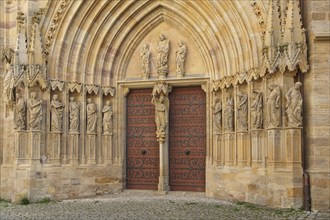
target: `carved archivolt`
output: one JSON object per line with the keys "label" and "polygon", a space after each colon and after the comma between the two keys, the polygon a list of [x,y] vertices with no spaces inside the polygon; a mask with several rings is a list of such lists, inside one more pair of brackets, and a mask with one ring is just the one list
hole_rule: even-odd
{"label": "carved archivolt", "polygon": [[68,5],[71,0],[62,0],[58,8],[55,13],[55,16],[54,16],[49,29],[46,36],[46,41],[45,46],[46,44],[47,50],[49,48],[52,42],[57,28],[64,14],[68,7]]}

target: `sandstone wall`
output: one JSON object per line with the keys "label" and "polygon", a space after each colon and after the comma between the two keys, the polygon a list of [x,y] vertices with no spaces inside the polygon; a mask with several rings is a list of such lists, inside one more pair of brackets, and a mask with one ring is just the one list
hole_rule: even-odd
{"label": "sandstone wall", "polygon": [[304,0],[304,7],[305,22],[307,30],[309,45],[309,52],[310,72],[304,75],[304,82],[305,113],[305,132],[304,139],[306,168],[310,175],[312,210],[330,210],[330,202],[329,198],[330,192],[330,179],[329,175],[330,159],[330,87],[329,88],[330,80],[330,13],[329,11],[330,5],[329,1],[314,0],[310,1]]}

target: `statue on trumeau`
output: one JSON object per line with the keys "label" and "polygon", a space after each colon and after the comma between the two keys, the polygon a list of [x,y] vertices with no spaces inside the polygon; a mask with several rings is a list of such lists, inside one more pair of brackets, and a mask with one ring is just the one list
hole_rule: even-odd
{"label": "statue on trumeau", "polygon": [[30,116],[29,119],[29,124],[30,130],[41,130],[42,112],[42,100],[36,100],[37,96],[36,92],[31,92],[30,95],[29,106],[28,104]]}
{"label": "statue on trumeau", "polygon": [[237,93],[238,99],[237,114],[237,118],[238,126],[239,130],[247,130],[248,128],[248,120],[248,102],[247,104],[248,99],[248,95],[240,92]]}
{"label": "statue on trumeau", "polygon": [[168,72],[168,60],[170,45],[169,41],[162,33],[160,36],[160,41],[157,46],[157,72],[159,76],[159,78],[164,78],[167,76]]}
{"label": "statue on trumeau", "polygon": [[166,130],[168,122],[169,102],[169,101],[168,97],[161,92],[158,98],[154,93],[151,101],[155,106],[155,121],[157,126],[157,130],[156,132],[158,141],[165,141],[166,135]]}
{"label": "statue on trumeau", "polygon": [[260,129],[262,128],[263,118],[263,97],[262,92],[259,91],[255,89],[251,92],[253,92],[254,96],[251,106],[252,120],[252,127],[255,129]]}
{"label": "statue on trumeau", "polygon": [[74,100],[74,97],[70,97],[69,100],[70,100],[69,107],[69,131],[72,132],[78,132],[79,130],[79,123],[80,111],[80,107],[79,103]]}
{"label": "statue on trumeau", "polygon": [[20,130],[25,130],[26,126],[26,103],[23,97],[20,93],[17,93],[16,96],[15,114],[14,116],[15,128],[15,129]]}
{"label": "statue on trumeau", "polygon": [[215,103],[213,107],[214,123],[216,130],[219,131],[221,130],[222,111],[222,104],[219,98],[216,98],[215,101]]}
{"label": "statue on trumeau", "polygon": [[280,102],[280,95],[281,95],[279,86],[278,86],[275,84],[270,84],[268,87],[270,91],[270,93],[267,99],[267,107],[268,125],[270,127],[278,127],[280,124],[280,113],[281,109]]}
{"label": "statue on trumeau", "polygon": [[227,97],[226,101],[226,105],[224,114],[225,120],[225,129],[228,131],[233,131],[234,129],[234,124],[233,120],[234,112],[234,101],[232,97]]}
{"label": "statue on trumeau", "polygon": [[102,111],[103,115],[103,133],[106,134],[111,134],[113,130],[113,113],[111,105],[111,103],[108,99],[105,104]]}
{"label": "statue on trumeau", "polygon": [[293,87],[291,87],[288,91],[285,96],[287,102],[286,105],[286,112],[288,120],[288,126],[291,127],[300,127],[302,124],[302,102],[303,102],[301,93],[300,92],[300,88],[302,84],[301,82],[296,82]]}
{"label": "statue on trumeau", "polygon": [[62,127],[62,120],[64,107],[63,103],[58,100],[58,95],[56,94],[54,94],[52,98],[51,105],[51,131],[61,131]]}
{"label": "statue on trumeau", "polygon": [[150,76],[150,49],[148,45],[146,43],[141,50],[141,55],[140,53],[141,59],[141,64],[142,78],[144,79],[148,79]]}
{"label": "statue on trumeau", "polygon": [[186,46],[181,40],[179,43],[179,47],[177,51],[176,52],[176,73],[177,77],[183,77],[185,72],[184,66],[186,57],[186,51],[187,53]]}
{"label": "statue on trumeau", "polygon": [[87,127],[86,129],[87,133],[96,133],[97,117],[97,109],[95,104],[93,103],[91,98],[88,98],[87,101],[86,112],[87,110]]}

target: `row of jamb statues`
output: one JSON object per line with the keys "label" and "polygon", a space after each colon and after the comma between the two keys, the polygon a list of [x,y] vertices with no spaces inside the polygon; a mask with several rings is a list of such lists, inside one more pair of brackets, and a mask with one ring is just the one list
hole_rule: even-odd
{"label": "row of jamb statues", "polygon": [[[300,92],[301,82],[296,82],[288,91],[285,96],[286,100],[286,113],[288,121],[288,127],[300,127],[302,124],[302,96]],[[275,84],[270,84],[268,87],[270,92],[267,98],[266,107],[266,111],[268,128],[272,128],[279,127],[281,123],[281,101],[280,103],[281,96],[280,87]],[[219,131],[221,130],[222,116],[222,110],[224,110],[224,131],[234,131],[234,101],[233,97],[227,97],[226,101],[226,105],[224,109],[222,109],[222,105],[219,98],[215,98],[215,103],[213,109],[215,128]],[[263,93],[254,89],[253,91],[254,97],[253,97],[250,109],[252,114],[251,123],[251,127],[254,129],[263,129]],[[236,111],[237,113],[237,130],[242,131],[248,130],[248,95],[241,92],[237,92],[238,99]]]}
{"label": "row of jamb statues", "polygon": [[[30,98],[27,103],[19,92],[16,95],[16,99],[14,119],[15,127],[16,130],[26,130],[26,124],[27,120],[26,113],[28,108],[29,114],[29,130],[41,130],[41,124],[43,116],[43,100],[37,100],[37,92],[30,92]],[[64,104],[58,99],[58,95],[54,94],[50,103],[50,115],[51,113],[50,130],[53,132],[62,132],[62,125],[64,108]],[[86,133],[95,134],[97,130],[98,113],[96,105],[93,103],[91,98],[87,98],[86,111]],[[74,133],[79,133],[80,125],[80,104],[76,101],[74,97],[70,97],[69,108],[69,132]],[[103,134],[112,134],[113,128],[113,113],[111,105],[111,101],[107,100],[102,110],[102,120]]]}

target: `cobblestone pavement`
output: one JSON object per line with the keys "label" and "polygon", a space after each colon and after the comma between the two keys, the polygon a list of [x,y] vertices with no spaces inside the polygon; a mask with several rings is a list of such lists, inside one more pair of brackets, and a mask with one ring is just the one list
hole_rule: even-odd
{"label": "cobblestone pavement", "polygon": [[0,202],[0,220],[33,219],[54,219],[58,220],[67,219],[78,219],[82,220],[103,219],[158,219],[229,219],[308,219],[330,219],[330,213],[320,213],[291,210],[273,209],[262,207],[247,203],[234,203],[226,202],[206,197],[203,193],[195,193],[171,192],[166,195],[158,195],[151,191],[124,191],[123,193],[76,200],[67,200],[60,202],[37,203],[26,205],[14,205]]}

